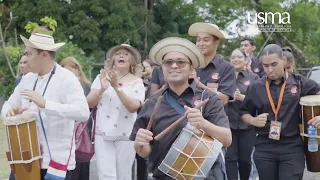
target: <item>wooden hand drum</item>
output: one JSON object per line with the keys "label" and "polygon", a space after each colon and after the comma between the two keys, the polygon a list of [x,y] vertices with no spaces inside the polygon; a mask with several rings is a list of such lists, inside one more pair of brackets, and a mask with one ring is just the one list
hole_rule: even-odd
{"label": "wooden hand drum", "polygon": [[8,161],[13,172],[15,176],[15,180],[40,180],[40,164],[41,154],[36,125],[36,115],[29,112],[25,112],[16,116],[11,117],[7,117],[4,121],[6,128],[8,142],[9,152],[6,153]]}
{"label": "wooden hand drum", "polygon": [[158,168],[161,171],[167,175],[175,179],[182,180],[202,180],[206,177],[213,165],[222,149],[222,144],[218,141],[210,137],[205,135],[203,131],[197,130],[191,127],[188,122],[188,124],[182,131],[178,137],[175,141],[164,159]]}
{"label": "wooden hand drum", "polygon": [[[314,152],[309,152],[308,149],[308,121],[316,116],[320,115],[320,95],[308,95],[310,96],[301,97],[300,101],[302,117],[302,124],[299,125],[301,135],[303,139],[304,143],[304,150],[306,158],[306,162],[308,171],[313,172],[320,172],[320,151]],[[318,147],[320,143],[320,133],[318,129]]]}

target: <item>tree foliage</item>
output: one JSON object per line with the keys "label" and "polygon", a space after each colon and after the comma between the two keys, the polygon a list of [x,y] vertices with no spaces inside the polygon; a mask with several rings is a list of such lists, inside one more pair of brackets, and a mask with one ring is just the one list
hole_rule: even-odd
{"label": "tree foliage", "polygon": [[[148,52],[152,45],[163,38],[173,36],[183,37],[195,42],[195,38],[188,35],[188,28],[192,23],[202,21],[214,23],[234,37],[229,40],[222,40],[218,49],[218,53],[228,57],[233,49],[239,47],[239,40],[243,35],[239,33],[246,29],[248,23],[246,17],[246,12],[289,12],[291,16],[292,31],[288,33],[263,33],[254,37],[257,42],[257,54],[265,43],[278,43],[283,46],[291,46],[294,50],[294,54],[297,58],[297,64],[304,67],[319,64],[320,32],[319,27],[320,21],[319,2],[314,0],[234,0],[230,1],[210,0],[94,0],[61,0],[57,1],[47,0],[30,0],[26,1],[0,1],[0,17],[2,28],[7,26],[11,11],[13,16],[11,24],[7,30],[7,35],[5,39],[8,49],[21,45],[21,41],[17,38],[19,34],[29,36],[29,31],[37,25],[33,23],[46,24],[54,31],[54,37],[57,42],[67,42],[66,46],[58,54],[58,60],[68,56],[76,56],[85,68],[87,73],[96,72],[99,67],[92,65],[103,62],[105,52],[114,45],[128,43],[140,50],[144,58],[147,58]],[[1,54],[0,63],[4,64],[3,59]],[[233,30],[229,28],[233,25]],[[144,2],[148,3],[146,7]]]}

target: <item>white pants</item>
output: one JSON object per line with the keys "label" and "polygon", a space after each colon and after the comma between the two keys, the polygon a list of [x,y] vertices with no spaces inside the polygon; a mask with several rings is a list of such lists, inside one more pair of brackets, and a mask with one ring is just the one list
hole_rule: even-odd
{"label": "white pants", "polygon": [[96,135],[95,138],[95,152],[97,164],[99,180],[131,180],[132,166],[134,162],[136,151],[135,153],[134,146],[134,141],[107,141],[103,140],[102,136]]}

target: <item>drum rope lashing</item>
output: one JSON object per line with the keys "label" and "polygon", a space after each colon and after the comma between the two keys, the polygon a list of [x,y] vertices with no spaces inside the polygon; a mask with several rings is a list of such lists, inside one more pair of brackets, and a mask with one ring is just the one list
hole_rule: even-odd
{"label": "drum rope lashing", "polygon": [[11,146],[11,140],[10,139],[8,126],[6,126],[7,136],[8,140],[8,144],[11,157],[11,161],[13,161],[13,156]]}
{"label": "drum rope lashing", "polygon": [[[38,160],[42,158],[42,156],[40,155],[36,157],[34,157],[33,151],[32,142],[30,134],[30,131],[29,122],[27,122],[28,132],[28,136],[30,145],[31,153],[31,158],[25,161],[22,155],[22,150],[20,140],[21,142],[20,135],[18,125],[14,125],[16,126],[17,135],[19,144],[20,154],[21,160],[14,160],[13,158],[13,154],[11,146],[11,140],[10,138],[8,126],[6,126],[7,135],[8,139],[8,144],[10,152],[11,160],[12,161],[8,161],[8,163],[9,165],[14,164],[28,164],[33,162],[34,161]],[[39,142],[38,141],[39,151],[39,152],[41,151]],[[39,133],[36,130],[37,134]]]}
{"label": "drum rope lashing", "polygon": [[[181,172],[183,168],[184,170],[184,168],[190,159],[190,156],[192,156],[192,153],[193,155],[196,149],[196,147],[198,147],[200,142],[202,139],[204,135],[203,131],[200,139],[198,136],[194,136],[198,139],[197,145],[193,149],[191,153],[191,155],[188,155],[182,151],[181,151],[180,150],[176,148],[176,150],[180,151],[180,154],[181,153],[188,157],[188,161],[187,159],[186,161],[180,170],[180,172],[179,173],[183,174],[183,173],[181,173]],[[187,128],[183,128],[188,132],[191,134],[191,138],[193,136],[195,128],[192,129],[194,130],[190,130]],[[198,169],[202,174],[203,176],[204,174],[201,170],[199,166],[197,164],[193,159],[191,159]],[[184,149],[186,145],[186,143],[183,148]],[[177,177],[179,174],[177,174],[176,176]],[[211,150],[210,148],[207,149]],[[185,174],[185,175],[189,175],[187,174]],[[206,157],[201,157],[204,158]],[[205,142],[204,144],[206,144]],[[203,162],[202,163],[203,165]]]}
{"label": "drum rope lashing", "polygon": [[[20,140],[20,135],[18,127],[18,125],[16,125],[16,129],[18,137],[19,146],[21,159],[23,160],[22,152]],[[11,153],[12,153],[12,152],[11,151]]]}
{"label": "drum rope lashing", "polygon": [[30,134],[30,130],[29,123],[28,121],[27,123],[28,127],[27,125],[28,129],[28,134],[30,147],[31,155],[32,159],[34,157],[33,152],[32,142]]}

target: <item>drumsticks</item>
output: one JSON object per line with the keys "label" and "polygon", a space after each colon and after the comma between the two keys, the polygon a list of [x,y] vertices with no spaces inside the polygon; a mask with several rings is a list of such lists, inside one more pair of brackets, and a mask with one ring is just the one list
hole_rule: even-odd
{"label": "drumsticks", "polygon": [[[178,125],[185,120],[186,120],[187,116],[185,115],[183,115],[183,116],[178,119],[178,120],[173,123],[168,127],[156,136],[155,137],[154,139],[157,140],[161,139],[163,136],[173,129]],[[208,98],[206,99],[198,104],[198,105],[194,107],[197,109],[199,109],[206,104],[207,104],[207,103],[209,99]]]}
{"label": "drumsticks", "polygon": [[151,131],[149,130],[151,129],[154,119],[155,119],[155,115],[158,111],[160,104],[163,98],[163,96],[159,96],[159,97],[156,103],[155,107],[153,111],[150,119],[147,126],[147,130]]}

